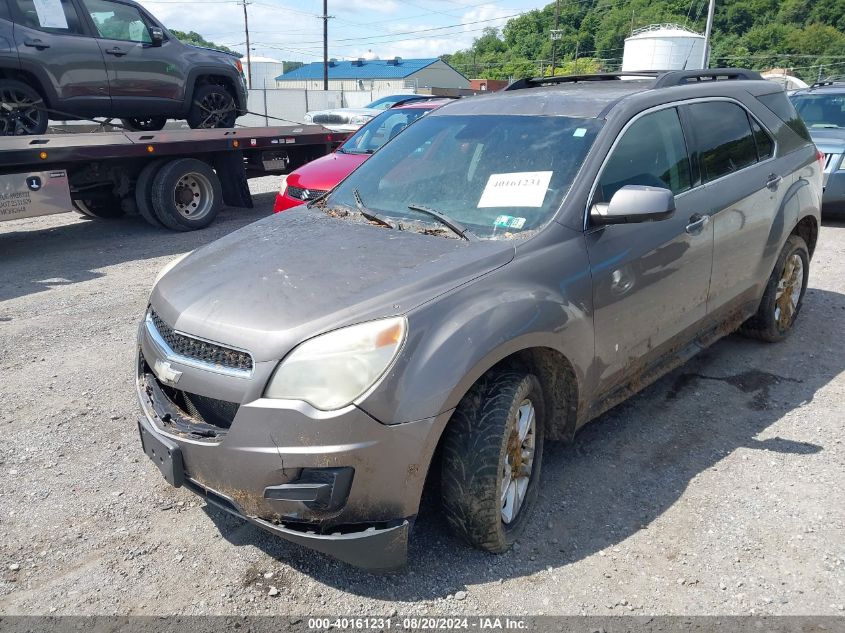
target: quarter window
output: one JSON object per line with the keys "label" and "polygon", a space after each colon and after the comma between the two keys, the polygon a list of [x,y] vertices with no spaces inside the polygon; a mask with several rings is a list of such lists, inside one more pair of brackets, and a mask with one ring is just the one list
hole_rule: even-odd
{"label": "quarter window", "polygon": [[85,5],[94,23],[96,29],[100,37],[108,39],[144,43],[152,43],[147,23],[140,11],[132,6],[105,0],[84,0]]}
{"label": "quarter window", "polygon": [[690,189],[691,185],[690,165],[679,117],[676,109],[669,108],[643,116],[630,126],[615,148],[602,173],[595,202],[608,202],[615,192],[626,185],[642,185],[666,188],[677,194]]}
{"label": "quarter window", "polygon": [[695,103],[689,106],[693,128],[699,140],[699,158],[704,182],[709,182],[753,164],[757,161],[757,150],[754,137],[746,111],[736,104],[727,102]]}
{"label": "quarter window", "polygon": [[23,26],[55,34],[82,34],[83,30],[78,14],[71,0],[41,0],[37,2],[33,0],[12,0],[13,7],[16,7],[19,14],[18,20]]}

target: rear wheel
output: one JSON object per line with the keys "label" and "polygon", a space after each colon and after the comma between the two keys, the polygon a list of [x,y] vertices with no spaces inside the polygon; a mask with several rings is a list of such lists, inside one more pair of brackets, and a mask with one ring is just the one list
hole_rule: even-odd
{"label": "rear wheel", "polygon": [[542,460],[544,411],[541,386],[535,375],[514,371],[495,371],[482,378],[459,404],[447,427],[444,440],[441,476],[442,504],[447,521],[456,534],[475,547],[496,553],[507,551],[527,526],[537,494]]}
{"label": "rear wheel", "polygon": [[46,131],[48,124],[48,116],[41,95],[34,89],[25,83],[16,80],[0,79],[0,136],[40,135]]}
{"label": "rear wheel", "polygon": [[122,125],[130,131],[158,131],[164,128],[167,122],[167,117],[147,117],[145,118],[135,118],[121,119]]}
{"label": "rear wheel", "polygon": [[156,214],[153,204],[152,197],[152,187],[155,177],[166,161],[162,160],[157,160],[148,164],[141,170],[135,184],[135,201],[139,213],[145,221],[156,228],[160,228],[164,225]]}
{"label": "rear wheel", "polygon": [[806,289],[809,271],[809,253],[805,241],[797,235],[790,235],[779,256],[768,282],[757,313],[745,322],[740,328],[740,332],[748,336],[769,342],[777,342],[783,340],[790,333],[800,311]]}
{"label": "rear wheel", "polygon": [[202,84],[197,87],[192,98],[192,103],[187,118],[188,126],[193,129],[226,128],[234,127],[237,116],[237,109],[235,99],[225,86],[217,84]]}
{"label": "rear wheel", "polygon": [[222,200],[222,188],[216,174],[210,166],[198,159],[184,158],[169,162],[162,166],[153,179],[151,191],[151,200],[155,215],[165,226],[173,230],[186,231],[204,228],[213,221],[220,209]]}

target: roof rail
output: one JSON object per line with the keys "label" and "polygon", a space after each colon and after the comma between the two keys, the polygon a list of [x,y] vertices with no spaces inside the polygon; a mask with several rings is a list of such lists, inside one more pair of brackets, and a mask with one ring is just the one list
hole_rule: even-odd
{"label": "roof rail", "polygon": [[830,78],[822,81],[816,82],[809,86],[810,89],[813,89],[821,87],[835,85],[835,78]]}
{"label": "roof rail", "polygon": [[664,71],[651,71],[631,71],[585,74],[545,77],[525,78],[516,80],[507,86],[504,90],[508,91],[561,83],[573,83],[591,81],[619,80],[625,77],[659,77]]}
{"label": "roof rail", "polygon": [[717,68],[713,69],[687,70],[667,71],[659,76],[654,86],[655,89],[675,86],[704,81],[729,80],[765,80],[758,72],[745,69],[731,68]]}

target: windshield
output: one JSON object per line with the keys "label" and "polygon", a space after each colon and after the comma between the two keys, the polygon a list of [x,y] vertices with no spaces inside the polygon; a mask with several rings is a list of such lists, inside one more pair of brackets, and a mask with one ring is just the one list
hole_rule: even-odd
{"label": "windshield", "polygon": [[409,206],[423,206],[440,212],[459,222],[481,239],[509,238],[542,226],[552,218],[568,191],[601,125],[598,120],[551,116],[479,115],[446,115],[424,117],[387,145],[341,183],[325,201],[327,208],[342,206],[353,210],[361,206],[399,223],[406,221],[436,223],[430,216],[411,210]]}
{"label": "windshield", "polygon": [[430,109],[415,108],[411,109],[388,110],[378,115],[359,130],[344,143],[338,151],[342,153],[357,154],[370,154],[374,152],[404,129],[411,123],[430,111]]}
{"label": "windshield", "polygon": [[795,107],[809,128],[845,128],[845,94],[802,94],[791,97]]}
{"label": "windshield", "polygon": [[391,107],[400,101],[415,100],[414,95],[398,95],[383,97],[374,101],[368,105],[363,107],[367,108],[384,110]]}

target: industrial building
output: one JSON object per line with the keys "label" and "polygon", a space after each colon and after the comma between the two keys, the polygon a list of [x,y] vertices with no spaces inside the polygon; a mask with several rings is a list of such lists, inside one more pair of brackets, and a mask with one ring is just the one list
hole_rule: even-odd
{"label": "industrial building", "polygon": [[[450,89],[470,89],[470,80],[439,58],[419,59],[404,59],[397,57],[389,60],[362,59],[348,61],[330,60],[328,66],[329,90],[358,91],[386,91],[408,89],[443,88]],[[323,62],[315,62],[276,77],[276,88],[319,90],[323,89],[323,78],[324,66]]]}

